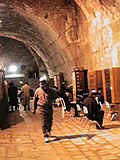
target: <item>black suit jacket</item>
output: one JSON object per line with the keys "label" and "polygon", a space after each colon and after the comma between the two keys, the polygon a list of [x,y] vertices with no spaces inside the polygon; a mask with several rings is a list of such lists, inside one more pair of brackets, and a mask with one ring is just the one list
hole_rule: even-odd
{"label": "black suit jacket", "polygon": [[98,114],[100,110],[100,109],[95,99],[93,98],[95,97],[90,96],[86,98],[85,98],[83,102],[85,106],[86,106],[88,110],[88,115],[86,116],[90,119],[94,120],[95,118]]}

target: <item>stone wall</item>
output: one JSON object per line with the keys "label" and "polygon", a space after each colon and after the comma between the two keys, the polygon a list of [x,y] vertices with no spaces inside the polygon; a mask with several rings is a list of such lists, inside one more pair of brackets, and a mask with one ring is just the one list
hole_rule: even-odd
{"label": "stone wall", "polygon": [[[44,63],[48,71],[49,75],[55,74],[63,71],[65,80],[72,81],[72,71],[73,67],[77,66],[83,69],[88,69],[88,71],[100,70],[101,69],[113,66],[119,66],[119,46],[118,46],[120,39],[118,35],[120,34],[119,29],[118,29],[120,25],[119,20],[118,8],[113,7],[114,4],[107,3],[103,4],[99,0],[97,1],[93,0],[87,3],[89,1],[78,1],[54,0],[55,1],[47,0],[35,0],[37,1],[32,0],[28,1],[24,0],[15,0],[11,1],[7,1],[10,7],[8,20],[3,23],[3,27],[1,27],[0,35],[7,36],[13,38],[18,39],[22,41],[30,47],[40,56]],[[108,18],[110,20],[109,24],[104,24],[104,20]],[[97,19],[98,13],[102,14],[101,15],[102,19]],[[118,61],[113,59],[117,59],[118,56]],[[116,14],[114,13],[116,8]]]}

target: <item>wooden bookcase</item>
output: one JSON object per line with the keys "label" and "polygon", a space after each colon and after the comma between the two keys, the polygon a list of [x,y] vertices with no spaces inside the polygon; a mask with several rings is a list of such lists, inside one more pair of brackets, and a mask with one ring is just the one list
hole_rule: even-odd
{"label": "wooden bookcase", "polygon": [[120,67],[116,67],[114,68],[110,68],[102,70],[91,72],[88,73],[89,90],[95,89],[97,91],[99,89],[103,90],[104,97],[105,101],[108,101],[110,103],[116,104],[120,103]]}
{"label": "wooden bookcase", "polygon": [[89,88],[90,92],[93,88],[94,89],[97,91],[100,89],[103,90],[103,84],[102,71],[101,70],[97,70],[99,71],[89,72],[88,75]]}
{"label": "wooden bookcase", "polygon": [[93,72],[89,72],[88,75],[88,79],[89,87],[89,91],[91,91],[93,89],[97,90],[97,85],[96,72],[95,71]]}
{"label": "wooden bookcase", "polygon": [[105,101],[109,102],[110,104],[112,101],[111,88],[112,87],[111,84],[111,80],[110,69],[104,69],[103,72],[103,85],[104,97]]}
{"label": "wooden bookcase", "polygon": [[112,103],[120,103],[120,67],[115,67],[117,68],[112,68],[110,69],[111,81],[111,87],[112,91],[111,89],[112,95]]}
{"label": "wooden bookcase", "polygon": [[86,70],[82,70],[82,72],[79,68],[75,68],[77,69],[74,69],[72,73],[73,85],[73,100],[76,101],[76,98],[77,94],[80,90],[84,90],[85,91],[87,89],[88,85],[86,82],[87,81],[86,78]]}
{"label": "wooden bookcase", "polygon": [[97,72],[96,70],[96,75],[97,81],[96,79],[97,83],[97,90],[101,89],[103,92],[103,83],[102,70],[98,70]]}

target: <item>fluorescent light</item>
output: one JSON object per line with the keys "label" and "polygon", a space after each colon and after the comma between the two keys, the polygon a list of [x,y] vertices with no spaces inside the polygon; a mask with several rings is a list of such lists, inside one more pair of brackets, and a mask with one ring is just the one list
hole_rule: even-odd
{"label": "fluorescent light", "polygon": [[17,70],[17,66],[13,65],[9,67],[9,71],[12,72],[16,72]]}
{"label": "fluorescent light", "polygon": [[9,74],[4,76],[6,77],[4,78],[14,78],[25,77],[25,75],[23,74]]}

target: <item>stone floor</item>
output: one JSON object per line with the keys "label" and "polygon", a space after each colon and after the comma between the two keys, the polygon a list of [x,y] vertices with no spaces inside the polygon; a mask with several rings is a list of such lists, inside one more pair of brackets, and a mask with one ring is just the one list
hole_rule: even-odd
{"label": "stone floor", "polygon": [[84,124],[83,126],[82,118],[69,117],[69,115],[63,119],[61,115],[61,110],[56,108],[54,110],[54,117],[53,130],[52,134],[55,136],[49,139],[49,143],[45,143],[40,127],[39,114],[33,115],[32,112],[24,111],[10,113],[9,116],[11,127],[4,130],[0,130],[0,160],[120,160],[120,121],[105,121],[104,123],[107,129],[103,130],[96,130],[95,126],[91,126]]}

